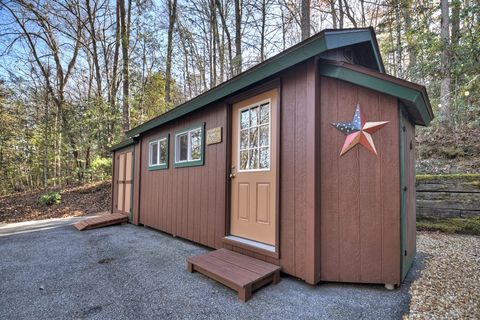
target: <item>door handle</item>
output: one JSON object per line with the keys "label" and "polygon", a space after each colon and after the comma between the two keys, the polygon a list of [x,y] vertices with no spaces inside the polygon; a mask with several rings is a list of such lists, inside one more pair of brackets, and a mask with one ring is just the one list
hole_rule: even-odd
{"label": "door handle", "polygon": [[235,178],[236,174],[234,173],[230,173],[229,177],[232,179]]}

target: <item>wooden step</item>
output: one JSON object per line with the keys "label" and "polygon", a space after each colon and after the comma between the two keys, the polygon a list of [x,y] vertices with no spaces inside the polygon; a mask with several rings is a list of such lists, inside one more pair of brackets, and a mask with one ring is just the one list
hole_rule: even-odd
{"label": "wooden step", "polygon": [[238,292],[239,297],[243,302],[248,301],[251,297],[252,292],[269,283],[277,284],[280,280],[280,267],[276,265],[269,263],[247,256],[223,248],[217,250],[193,257],[187,258],[187,268],[189,272],[199,272],[213,279]]}
{"label": "wooden step", "polygon": [[83,220],[74,224],[74,227],[81,231],[86,230],[103,227],[128,222],[128,216],[124,214],[120,213],[114,213],[110,214],[107,214]]}

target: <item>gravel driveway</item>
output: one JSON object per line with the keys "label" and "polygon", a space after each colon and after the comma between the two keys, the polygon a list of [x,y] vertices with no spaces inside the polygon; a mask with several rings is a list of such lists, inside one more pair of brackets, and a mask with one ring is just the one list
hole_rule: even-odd
{"label": "gravel driveway", "polygon": [[256,292],[248,303],[240,303],[235,292],[197,273],[191,274],[186,271],[185,260],[189,256],[205,252],[207,249],[150,229],[131,225],[124,225],[81,232],[77,231],[69,224],[83,218],[77,218],[4,225],[0,225],[0,319],[133,319],[156,318],[182,319],[398,319],[407,314],[410,299],[409,288],[423,262],[421,252],[406,282],[399,290],[387,291],[379,285],[325,284],[311,286],[290,277],[284,277],[278,285],[271,285]]}
{"label": "gravel driveway", "polygon": [[417,250],[420,255],[424,255],[424,267],[419,276],[412,285],[410,290],[412,298],[408,318],[413,319],[480,319],[480,236],[450,235],[438,233],[419,233],[417,240]]}

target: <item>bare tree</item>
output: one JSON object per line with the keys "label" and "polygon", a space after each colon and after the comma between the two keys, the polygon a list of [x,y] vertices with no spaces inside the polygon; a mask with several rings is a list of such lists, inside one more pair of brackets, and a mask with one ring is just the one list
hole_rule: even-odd
{"label": "bare tree", "polygon": [[168,11],[169,21],[168,28],[167,51],[166,60],[165,83],[165,101],[168,106],[171,102],[171,67],[172,63],[173,43],[173,37],[176,19],[177,13],[177,0],[168,0]]}

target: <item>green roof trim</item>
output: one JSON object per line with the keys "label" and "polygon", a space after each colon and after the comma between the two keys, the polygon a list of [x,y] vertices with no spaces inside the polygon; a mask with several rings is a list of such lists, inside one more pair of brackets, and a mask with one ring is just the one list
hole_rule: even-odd
{"label": "green roof trim", "polygon": [[278,54],[219,85],[188,101],[163,114],[148,121],[126,132],[126,137],[132,137],[152,129],[228,96],[286,69],[308,59],[316,56],[328,50],[365,42],[370,42],[378,65],[378,71],[384,72],[383,62],[381,60],[379,51],[373,28],[363,28],[360,29],[325,30]]}
{"label": "green roof trim", "polygon": [[[336,64],[326,63],[322,63],[319,68],[319,72],[323,76],[329,77],[341,80],[386,94],[397,97],[405,104],[414,107],[418,112],[421,118],[414,118],[416,124],[427,126],[433,118],[433,113],[431,109],[428,97],[423,87],[401,80],[410,86],[403,85],[396,81],[390,81],[385,77],[390,77],[380,73],[373,75],[371,70],[366,73],[357,69],[361,69],[355,65],[355,70],[349,67],[344,63]],[[398,79],[391,77],[393,79]]]}
{"label": "green roof trim", "polygon": [[128,147],[134,144],[135,144],[135,142],[133,138],[130,138],[126,139],[117,144],[113,145],[109,150],[111,151],[109,152],[114,152],[121,149]]}

